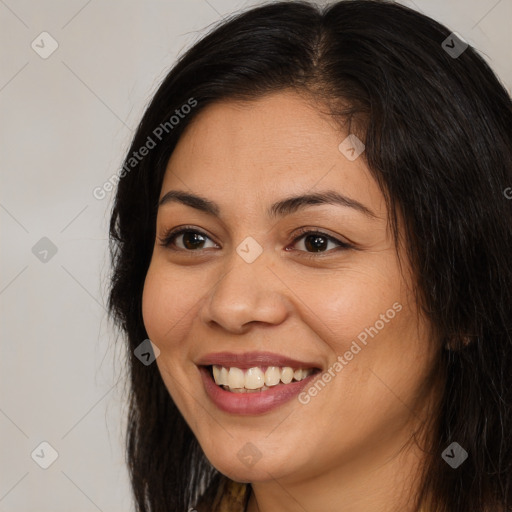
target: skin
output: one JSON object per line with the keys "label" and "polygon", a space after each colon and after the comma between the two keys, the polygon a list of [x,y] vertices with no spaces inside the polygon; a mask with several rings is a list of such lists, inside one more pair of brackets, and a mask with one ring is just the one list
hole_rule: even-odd
{"label": "skin", "polygon": [[[364,155],[351,162],[337,147],[347,136],[319,106],[293,91],[280,91],[250,102],[225,101],[208,106],[187,126],[167,166],[160,197],[172,189],[198,194],[220,205],[219,218],[174,201],[158,208],[157,237],[143,292],[143,316],[148,335],[161,351],[156,361],[167,389],[197,438],[210,462],[230,479],[253,484],[248,512],[322,510],[352,512],[413,510],[411,501],[425,454],[410,440],[439,397],[439,388],[427,384],[438,354],[428,323],[420,316],[413,294],[414,280],[402,245],[400,266],[387,220],[385,200],[364,161]],[[359,334],[385,315],[395,302],[403,307],[344,367],[307,405],[295,399],[268,413],[243,417],[221,411],[207,397],[195,361],[209,352],[265,350],[313,362],[326,371],[348,350]],[[268,219],[266,208],[287,196],[332,190],[357,200],[374,213],[373,218],[345,205],[314,205],[281,218]],[[189,224],[207,236],[202,247],[187,249],[183,235],[174,238],[175,250],[160,244],[167,229]],[[300,227],[323,231],[339,240],[351,243],[356,249],[338,250],[335,241],[316,252],[307,243],[307,235],[293,242]],[[262,246],[263,253],[250,265],[236,253],[237,246],[250,235]],[[236,454],[249,441],[261,452],[261,459],[250,468]]]}

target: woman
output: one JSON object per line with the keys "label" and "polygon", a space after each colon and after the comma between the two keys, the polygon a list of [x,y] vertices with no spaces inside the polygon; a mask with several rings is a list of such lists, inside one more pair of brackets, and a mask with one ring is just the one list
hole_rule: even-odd
{"label": "woman", "polygon": [[109,300],[110,312],[128,340],[131,393],[127,447],[133,490],[139,511],[308,511],[504,512],[511,510],[512,352],[512,203],[504,193],[512,184],[512,107],[510,97],[486,63],[457,34],[407,7],[378,1],[352,0],[321,8],[302,2],[279,2],[255,8],[224,22],[190,49],[170,71],[144,114],[121,172],[110,228],[114,271]]}

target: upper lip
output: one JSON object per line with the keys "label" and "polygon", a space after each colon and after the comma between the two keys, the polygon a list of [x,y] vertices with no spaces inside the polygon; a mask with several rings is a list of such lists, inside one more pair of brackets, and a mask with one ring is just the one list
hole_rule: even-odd
{"label": "upper lip", "polygon": [[196,361],[197,366],[202,366],[217,365],[225,367],[234,367],[242,369],[246,369],[254,367],[265,366],[291,367],[297,369],[303,369],[312,368],[319,369],[320,367],[317,363],[309,361],[300,361],[281,355],[269,352],[254,352],[235,353],[227,352],[219,352],[207,354]]}

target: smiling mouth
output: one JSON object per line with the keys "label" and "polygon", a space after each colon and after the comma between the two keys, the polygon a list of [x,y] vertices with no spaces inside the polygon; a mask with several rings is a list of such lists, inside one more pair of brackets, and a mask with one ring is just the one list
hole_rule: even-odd
{"label": "smiling mouth", "polygon": [[319,368],[300,368],[269,366],[260,366],[243,369],[235,367],[225,367],[218,365],[209,365],[204,367],[206,368],[215,384],[226,391],[234,393],[256,393],[265,391],[277,386],[285,386],[293,382],[299,382],[310,376],[320,372]]}

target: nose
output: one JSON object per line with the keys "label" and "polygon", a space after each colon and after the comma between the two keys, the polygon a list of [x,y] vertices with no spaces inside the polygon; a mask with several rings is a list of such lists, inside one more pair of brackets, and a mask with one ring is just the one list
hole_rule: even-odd
{"label": "nose", "polygon": [[235,251],[228,266],[215,284],[210,290],[201,310],[202,321],[211,327],[217,326],[232,333],[241,334],[247,331],[251,324],[258,323],[273,325],[277,325],[285,321],[291,310],[291,302],[286,292],[290,291],[276,275],[271,268],[264,251],[253,263],[246,262]]}

